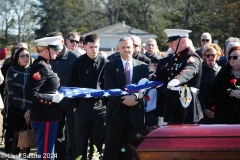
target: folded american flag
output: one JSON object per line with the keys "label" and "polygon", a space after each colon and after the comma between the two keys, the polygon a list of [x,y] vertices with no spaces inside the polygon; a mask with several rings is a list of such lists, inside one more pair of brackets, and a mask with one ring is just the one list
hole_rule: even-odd
{"label": "folded american flag", "polygon": [[59,93],[63,93],[65,98],[100,98],[112,96],[118,96],[127,95],[132,93],[136,93],[145,91],[149,89],[160,87],[162,84],[163,86],[163,82],[159,81],[150,81],[145,84],[141,85],[131,84],[124,87],[123,90],[119,89],[100,90],[88,88],[69,87],[61,86],[59,90]]}

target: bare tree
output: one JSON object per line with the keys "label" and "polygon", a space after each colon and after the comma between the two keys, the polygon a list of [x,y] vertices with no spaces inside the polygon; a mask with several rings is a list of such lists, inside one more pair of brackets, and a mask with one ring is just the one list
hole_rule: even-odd
{"label": "bare tree", "polygon": [[2,29],[4,32],[2,36],[4,37],[2,37],[4,40],[4,44],[7,44],[9,40],[8,36],[9,34],[8,32],[11,27],[13,26],[14,22],[13,14],[10,3],[8,2],[10,1],[0,0],[1,5],[0,6],[0,11],[1,9],[0,16],[1,17],[3,21],[2,22]]}
{"label": "bare tree", "polygon": [[26,20],[28,19],[32,16],[28,16],[31,15],[32,9],[31,0],[10,0],[11,5],[16,17],[17,24],[18,28],[18,42],[22,41],[21,40],[21,36],[23,31],[22,31],[24,26],[24,22],[25,23],[29,22]]}
{"label": "bare tree", "polygon": [[141,8],[142,8],[143,18],[143,30],[146,30],[147,28],[147,15],[149,11],[151,2],[153,1],[151,0],[139,0]]}

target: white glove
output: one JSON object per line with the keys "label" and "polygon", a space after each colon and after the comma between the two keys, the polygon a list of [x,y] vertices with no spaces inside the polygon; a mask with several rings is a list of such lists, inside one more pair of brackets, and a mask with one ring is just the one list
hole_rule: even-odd
{"label": "white glove", "polygon": [[174,79],[170,81],[169,80],[167,87],[169,89],[176,86],[180,84],[180,81],[178,79]]}
{"label": "white glove", "polygon": [[142,78],[138,83],[138,85],[142,85],[147,83],[148,82],[150,81],[146,78]]}
{"label": "white glove", "polygon": [[57,90],[56,94],[52,94],[53,98],[52,97],[52,102],[59,103],[63,98],[63,93],[60,94]]}
{"label": "white glove", "polygon": [[168,125],[167,124],[167,122],[164,122],[164,118],[162,117],[158,117],[158,126]]}

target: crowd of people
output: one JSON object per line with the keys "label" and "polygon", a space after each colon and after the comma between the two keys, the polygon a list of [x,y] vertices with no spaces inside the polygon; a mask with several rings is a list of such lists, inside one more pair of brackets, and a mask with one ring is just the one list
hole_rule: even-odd
{"label": "crowd of people", "polygon": [[[37,152],[39,159],[73,160],[82,155],[82,160],[91,159],[95,145],[103,160],[131,160],[133,156],[133,149],[128,145],[128,141],[144,128],[158,125],[177,124],[185,123],[190,124],[240,124],[240,118],[240,57],[240,38],[229,37],[226,41],[225,52],[216,44],[212,43],[211,35],[207,32],[202,34],[200,39],[201,47],[196,50],[189,38],[190,30],[172,29],[164,30],[168,37],[167,41],[169,48],[166,55],[162,54],[158,49],[156,40],[151,38],[144,42],[137,35],[127,36],[120,39],[115,53],[108,56],[105,52],[99,51],[100,45],[100,37],[94,33],[82,38],[79,33],[75,31],[69,32],[65,39],[61,32],[53,32],[40,39],[35,40],[35,47],[38,53],[38,59],[32,59],[26,43],[20,43],[12,48],[10,58],[6,60],[1,69],[0,76],[1,87],[0,89],[4,104],[4,118],[3,125],[6,130],[5,137],[5,152],[13,154],[25,153],[29,154],[31,148],[17,148],[18,132],[24,128],[26,122],[31,122],[31,126],[35,133]],[[144,84],[150,81],[161,81],[165,83],[160,87],[142,92],[119,96],[111,96],[103,98],[64,98],[62,93],[57,92],[60,86],[87,88],[102,90],[120,89],[129,84]],[[47,152],[49,157],[43,158]],[[91,147],[88,155],[88,145]],[[102,149],[105,143],[104,152]]]}

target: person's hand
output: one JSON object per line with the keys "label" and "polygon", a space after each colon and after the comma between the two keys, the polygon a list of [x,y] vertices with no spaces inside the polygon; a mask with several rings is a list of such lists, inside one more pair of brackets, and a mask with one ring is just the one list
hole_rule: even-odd
{"label": "person's hand", "polygon": [[28,121],[30,120],[30,110],[27,110],[24,115],[25,120]]}
{"label": "person's hand", "polygon": [[138,85],[142,85],[148,83],[150,81],[146,78],[142,78],[138,83]]}
{"label": "person's hand", "polygon": [[169,80],[167,87],[169,89],[173,87],[177,86],[181,83],[180,82],[178,79],[174,79],[170,81]]}
{"label": "person's hand", "polygon": [[205,109],[204,111],[205,115],[209,118],[214,118],[214,112],[210,111],[209,109]]}
{"label": "person's hand", "polygon": [[63,98],[63,93],[60,94],[57,90],[56,94],[51,95],[53,96],[52,102],[59,103]]}
{"label": "person's hand", "polygon": [[236,89],[234,90],[232,90],[229,95],[231,97],[235,97],[239,99],[240,99],[240,90]]}
{"label": "person's hand", "polygon": [[139,102],[136,101],[136,97],[133,95],[127,95],[120,98],[125,100],[122,102],[122,103],[128,106],[133,106],[137,104]]}

